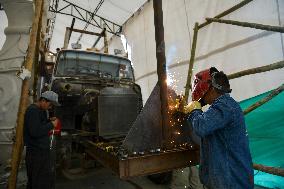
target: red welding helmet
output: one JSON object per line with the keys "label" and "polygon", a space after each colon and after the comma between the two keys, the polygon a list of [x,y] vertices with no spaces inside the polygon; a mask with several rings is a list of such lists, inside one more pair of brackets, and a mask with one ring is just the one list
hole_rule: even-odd
{"label": "red welding helmet", "polygon": [[212,68],[201,71],[196,74],[194,79],[192,95],[192,100],[195,101],[200,101],[209,89],[211,85],[211,81],[212,79],[211,74],[219,71],[214,67],[212,67]]}

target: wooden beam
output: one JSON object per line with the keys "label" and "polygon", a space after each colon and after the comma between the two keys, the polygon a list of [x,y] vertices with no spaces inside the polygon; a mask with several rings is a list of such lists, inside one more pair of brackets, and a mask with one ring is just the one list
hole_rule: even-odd
{"label": "wooden beam", "polygon": [[244,27],[248,27],[251,28],[264,30],[268,31],[272,31],[277,32],[284,33],[284,27],[278,26],[274,26],[266,25],[255,23],[243,22],[231,20],[220,19],[214,18],[206,18],[207,21],[221,23],[233,25]]}
{"label": "wooden beam", "polygon": [[198,25],[199,27],[198,23],[195,23],[193,39],[191,50],[191,54],[189,64],[187,79],[187,82],[185,88],[185,102],[188,102],[189,93],[190,92],[188,91],[192,89],[191,83],[192,73],[194,62],[196,49],[198,33]]}
{"label": "wooden beam", "polygon": [[259,164],[253,164],[253,168],[256,170],[257,170],[267,173],[275,175],[284,177],[284,169],[276,167],[267,166]]}
{"label": "wooden beam", "polygon": [[[225,16],[235,11],[244,6],[253,1],[254,0],[245,0],[236,5],[230,8],[219,14],[214,17],[215,18],[220,18]],[[207,21],[199,25],[198,29],[200,29],[210,24],[212,22],[210,21],[207,20]]]}
{"label": "wooden beam", "polygon": [[[16,137],[15,142],[13,146],[12,152],[11,169],[11,173],[9,177],[8,184],[8,189],[16,189],[17,177],[19,165],[21,159],[23,147],[23,134],[24,116],[26,109],[28,105],[29,97],[29,92],[30,84],[29,86],[30,81],[29,79],[25,79],[22,84],[21,97],[20,99],[18,112],[16,125],[17,123],[16,132]],[[27,56],[26,61],[24,65],[26,70],[27,68],[31,73],[33,68],[34,63],[34,59],[36,50],[36,44],[38,33],[38,29],[40,21],[40,18],[43,6],[43,0],[37,0],[35,4],[35,12],[33,20],[32,29],[30,35],[30,41]]]}
{"label": "wooden beam", "polygon": [[87,34],[92,35],[101,36],[101,33],[97,33],[84,30],[76,29],[75,28],[71,29],[70,27],[67,27],[71,30],[69,31],[75,32]]}
{"label": "wooden beam", "polygon": [[245,115],[251,112],[257,108],[261,106],[272,99],[279,94],[284,90],[284,84],[281,85],[281,86],[275,89],[267,96],[250,106],[242,112],[245,114]]}
{"label": "wooden beam", "polygon": [[273,70],[283,68],[284,66],[284,61],[280,61],[272,64],[259,67],[249,69],[238,72],[228,75],[228,79],[233,79],[248,75],[259,73],[260,73]]}
{"label": "wooden beam", "polygon": [[157,69],[158,79],[158,83],[160,87],[161,110],[162,122],[162,132],[161,134],[162,142],[161,146],[166,147],[170,144],[170,129],[169,125],[168,104],[168,100],[167,79],[166,62],[165,51],[164,32],[163,21],[162,0],[153,0],[154,16],[155,33],[156,47]]}

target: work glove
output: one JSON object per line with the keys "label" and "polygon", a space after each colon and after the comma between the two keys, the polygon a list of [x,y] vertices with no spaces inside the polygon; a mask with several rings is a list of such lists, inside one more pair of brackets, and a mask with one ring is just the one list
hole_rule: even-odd
{"label": "work glove", "polygon": [[189,114],[194,110],[198,109],[201,110],[201,103],[197,101],[194,101],[190,102],[188,105],[184,106],[184,108],[183,113],[188,114]]}
{"label": "work glove", "polygon": [[49,131],[48,135],[50,136],[54,134],[55,135],[60,135],[61,133],[62,125],[60,120],[54,117],[54,118],[51,119],[55,119],[51,121],[54,126],[54,127],[53,129]]}

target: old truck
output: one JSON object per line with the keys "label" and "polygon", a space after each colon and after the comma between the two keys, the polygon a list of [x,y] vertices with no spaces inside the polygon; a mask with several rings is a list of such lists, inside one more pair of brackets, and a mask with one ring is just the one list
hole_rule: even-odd
{"label": "old truck", "polygon": [[[135,83],[132,65],[128,59],[121,57],[92,51],[70,50],[61,50],[58,54],[52,77],[51,90],[58,92],[60,106],[55,108],[55,113],[62,123],[62,136],[60,137],[56,146],[58,153],[61,157],[57,160],[61,160],[66,174],[74,171],[67,171],[72,169],[73,165],[79,165],[72,160],[73,156],[82,160],[85,156],[93,158],[104,166],[108,167],[118,174],[120,178],[125,179],[135,176],[146,175],[167,172],[174,169],[196,164],[198,161],[198,150],[190,143],[186,143],[178,145],[170,149],[158,148],[132,152],[123,148],[124,139],[130,130],[136,130],[138,136],[143,139],[144,134],[138,132],[148,130],[154,127],[158,128],[160,124],[160,114],[158,108],[155,113],[153,107],[159,107],[158,103],[159,99],[158,91],[154,92],[145,104],[146,109],[141,112],[143,104],[140,86]],[[145,113],[153,116],[146,121]],[[156,136],[152,136],[156,139],[159,135],[159,131]],[[147,128],[140,128],[147,125]],[[84,164],[86,161],[79,161]],[[130,136],[135,139],[136,136]],[[161,180],[159,176],[157,180]]]}
{"label": "old truck", "polygon": [[59,96],[60,107],[55,107],[55,115],[61,120],[62,126],[62,136],[57,139],[57,155],[65,168],[72,168],[71,164],[74,154],[84,154],[82,150],[75,147],[76,141],[81,140],[83,135],[87,138],[97,142],[104,141],[122,140],[124,138],[143,106],[140,86],[135,83],[132,65],[128,58],[91,51],[73,50],[61,50],[57,55],[51,82],[51,90],[55,91]]}
{"label": "old truck", "polygon": [[66,131],[83,130],[93,132],[99,137],[106,139],[121,137],[125,136],[143,106],[140,86],[135,83],[133,69],[131,63],[127,58],[90,51],[70,50],[62,50],[58,54],[52,80],[51,90],[55,91],[59,96],[59,101],[62,105],[56,109],[56,113],[62,122],[62,129]]}

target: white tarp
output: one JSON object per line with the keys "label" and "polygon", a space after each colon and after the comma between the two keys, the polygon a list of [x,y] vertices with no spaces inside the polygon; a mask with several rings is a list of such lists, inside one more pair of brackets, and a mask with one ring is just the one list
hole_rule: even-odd
{"label": "white tarp", "polygon": [[[211,66],[216,66],[218,69],[223,70],[228,74],[246,69],[269,64],[283,60],[283,34],[216,23],[199,30],[194,73]],[[203,23],[206,17],[212,17],[242,1],[240,0],[174,0],[163,0],[163,6],[166,52],[166,56],[169,74],[179,81],[175,86],[178,92],[184,91],[188,68],[188,62],[190,55],[191,42],[193,33],[193,27],[195,22]],[[156,67],[154,27],[154,23],[152,1],[146,3],[124,24],[123,29],[124,33],[131,48],[132,60],[134,65],[137,82],[141,85],[143,94],[144,102],[148,97],[154,86],[157,80]],[[278,26],[284,23],[284,0],[255,0],[236,11],[223,18],[228,19],[266,24]],[[249,76],[232,80],[231,83],[233,90],[232,94],[236,99],[241,100],[254,96],[275,88],[284,82],[283,69]],[[98,14],[122,25],[145,0],[134,1],[128,0],[124,0],[122,4],[115,0],[106,0],[99,11]],[[55,27],[51,44],[51,51],[63,46],[65,27],[70,26],[72,18],[69,16],[57,14]],[[5,40],[4,29],[7,25],[7,19],[4,12],[0,10],[0,48]],[[88,1],[70,1],[88,10],[93,11],[100,0],[90,0]],[[81,42],[84,48],[91,47],[96,39],[96,37],[88,35],[83,35]],[[112,54],[114,49],[123,49],[119,37],[113,37],[110,42],[109,51]],[[76,19],[75,28],[82,29],[86,24]],[[71,37],[70,44],[76,42],[80,33],[73,33]],[[100,32],[100,29],[89,26],[88,31]],[[102,39],[97,48],[102,48],[103,44]],[[110,33],[107,38],[111,38]]]}
{"label": "white tarp", "polygon": [[[214,66],[228,74],[243,70],[273,63],[284,59],[283,42],[283,34],[223,24],[215,23],[199,30],[196,54],[196,58],[194,68],[194,73],[207,68]],[[206,17],[213,17],[236,4],[241,0],[222,1],[218,0],[163,0],[163,13],[167,63],[169,74],[174,75],[174,78],[179,81],[176,86],[178,92],[184,91],[184,87],[186,82],[190,52],[194,23],[196,22],[203,23]],[[144,5],[144,7],[131,18],[127,22],[123,27],[124,34],[128,43],[131,47],[132,59],[134,66],[136,78],[142,89],[144,102],[148,97],[154,86],[157,80],[155,46],[153,9],[152,0]],[[284,0],[257,0],[222,18],[227,19],[279,26],[284,24]],[[237,100],[242,100],[262,93],[280,86],[284,81],[284,69],[281,69],[231,80],[232,94]],[[110,42],[110,47],[114,44]]]}
{"label": "white tarp", "polygon": [[3,46],[6,39],[6,37],[4,33],[5,28],[8,26],[8,20],[6,15],[4,11],[0,11],[0,51],[2,47]]}

